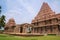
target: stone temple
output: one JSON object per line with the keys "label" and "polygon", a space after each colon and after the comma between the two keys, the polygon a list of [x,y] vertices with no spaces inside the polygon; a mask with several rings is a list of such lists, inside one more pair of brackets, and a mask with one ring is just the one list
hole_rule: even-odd
{"label": "stone temple", "polygon": [[60,13],[57,13],[53,12],[48,4],[44,2],[41,7],[40,10],[36,16],[32,21],[31,24],[26,23],[22,24],[16,24],[13,18],[11,18],[8,22],[7,24],[6,22],[4,33],[27,33],[36,34],[34,33],[41,35],[43,35],[48,34],[46,35],[51,34],[60,34]]}

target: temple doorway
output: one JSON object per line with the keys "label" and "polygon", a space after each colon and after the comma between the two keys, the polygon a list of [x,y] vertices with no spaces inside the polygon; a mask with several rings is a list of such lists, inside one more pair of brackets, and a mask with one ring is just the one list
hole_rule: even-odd
{"label": "temple doorway", "polygon": [[20,27],[20,33],[24,32],[23,31],[23,27]]}

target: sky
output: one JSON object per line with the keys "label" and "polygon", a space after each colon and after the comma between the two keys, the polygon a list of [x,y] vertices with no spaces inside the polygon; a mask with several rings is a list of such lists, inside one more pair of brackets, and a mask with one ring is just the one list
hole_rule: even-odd
{"label": "sky", "polygon": [[44,2],[48,3],[52,10],[57,13],[60,13],[60,0],[0,0],[0,6],[2,7],[1,11],[2,9],[2,13],[0,13],[6,16],[6,21],[7,23],[10,18],[14,18],[17,25],[18,24],[27,23],[31,23],[34,18],[38,13],[43,3]]}

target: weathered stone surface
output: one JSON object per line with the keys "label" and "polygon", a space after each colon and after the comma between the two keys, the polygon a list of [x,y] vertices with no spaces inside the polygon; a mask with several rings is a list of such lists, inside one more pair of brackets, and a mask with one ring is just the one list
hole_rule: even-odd
{"label": "weathered stone surface", "polygon": [[36,17],[34,17],[36,18],[32,20],[32,24],[34,25],[33,32],[34,33],[47,34],[58,34],[60,31],[60,13],[58,14],[57,14],[51,10],[51,9],[48,4],[44,2],[42,6],[41,7],[41,8],[38,13]]}

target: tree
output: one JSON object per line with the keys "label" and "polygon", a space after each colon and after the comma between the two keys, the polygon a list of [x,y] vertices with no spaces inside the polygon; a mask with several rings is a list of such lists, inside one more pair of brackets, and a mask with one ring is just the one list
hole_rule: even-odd
{"label": "tree", "polygon": [[1,15],[2,10],[1,12],[1,5],[0,7],[0,29],[5,26],[5,16],[3,15]]}
{"label": "tree", "polygon": [[3,14],[0,18],[0,27],[4,27],[5,25],[5,16]]}

